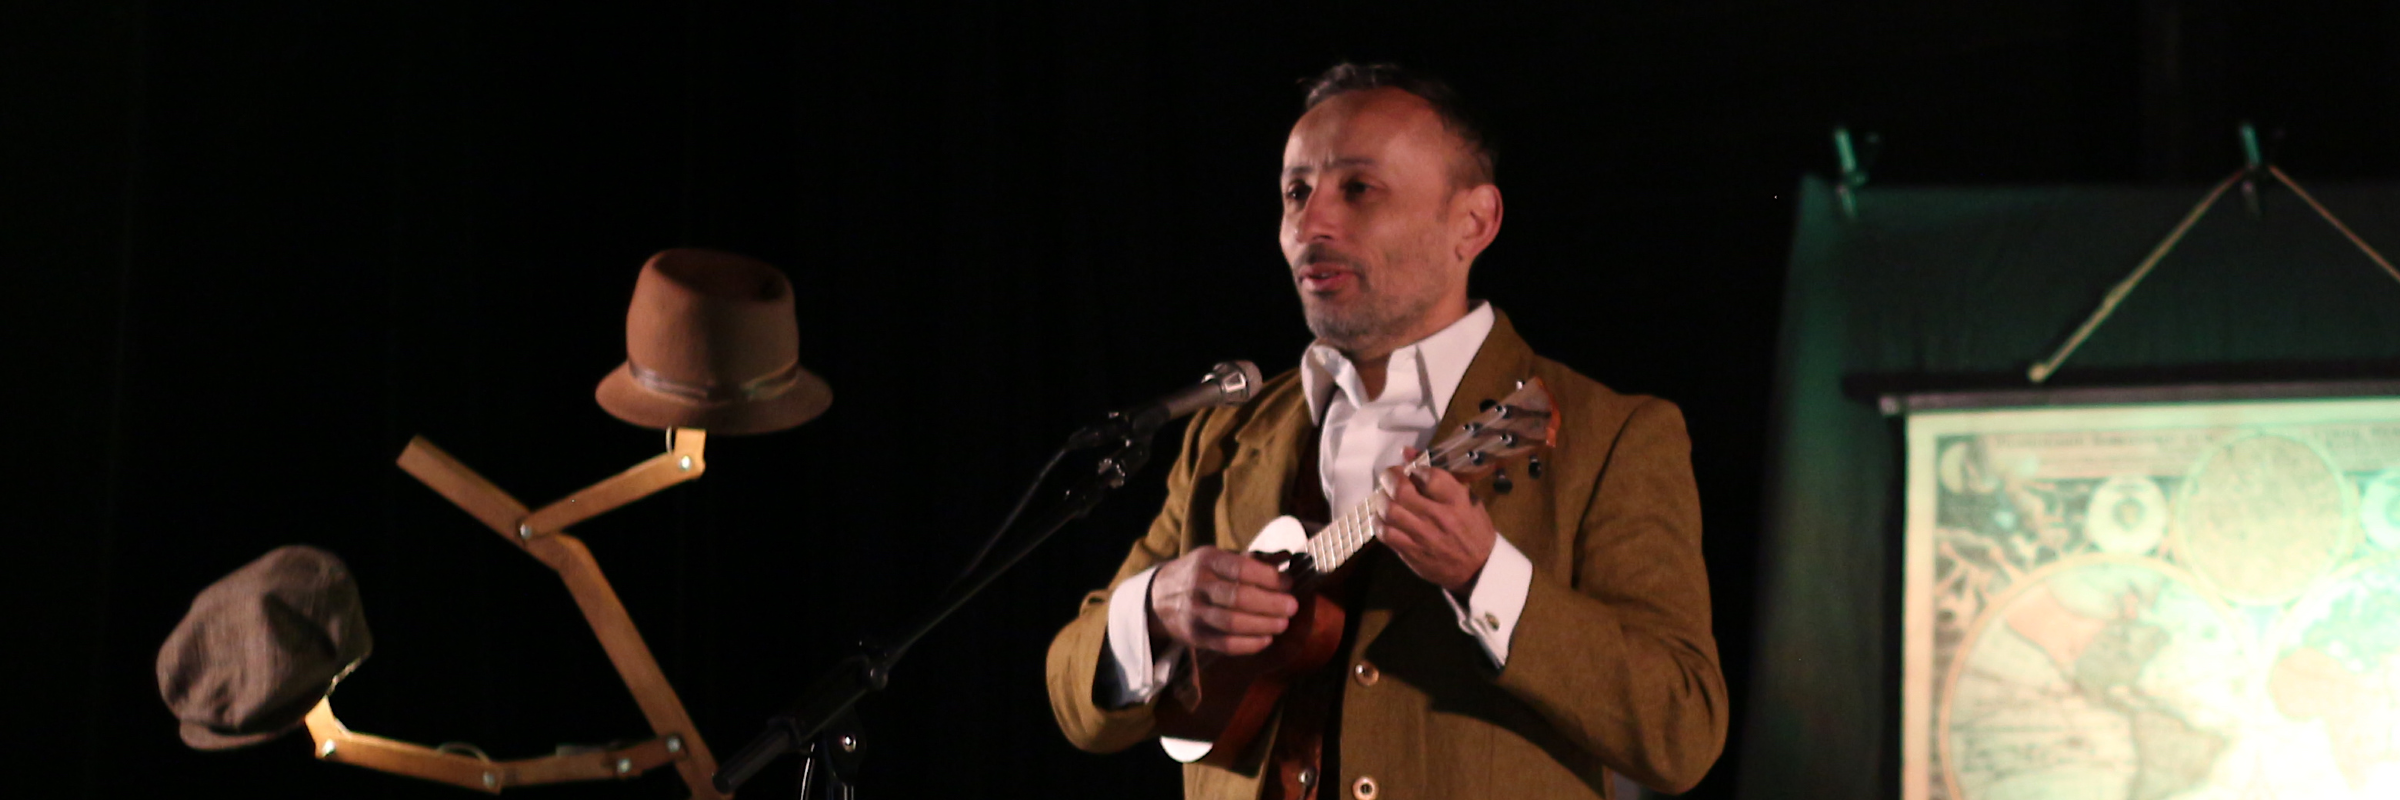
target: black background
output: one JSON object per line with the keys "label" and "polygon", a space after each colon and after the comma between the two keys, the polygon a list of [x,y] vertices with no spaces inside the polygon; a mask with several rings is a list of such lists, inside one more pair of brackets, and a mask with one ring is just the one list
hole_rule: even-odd
{"label": "black background", "polygon": [[[1397,60],[1446,75],[1493,120],[1509,217],[1474,280],[1538,349],[1624,391],[1662,394],[1685,406],[1703,498],[1718,634],[1741,734],[1773,335],[1796,175],[1830,168],[1832,124],[1882,133],[1876,181],[1970,183],[2210,180],[2237,166],[2236,120],[2287,132],[2276,158],[2300,179],[2400,174],[2400,12],[2390,4],[2197,1],[1682,2],[1643,8],[1469,4],[986,4],[16,3],[0,11],[0,181],[11,409],[21,427],[7,536],[9,781],[76,795],[460,796],[460,790],[309,760],[303,734],[239,752],[187,751],[156,696],[150,662],[194,591],[275,545],[302,541],[334,549],[360,576],[378,650],[338,695],[353,728],[417,742],[470,741],[504,759],[647,732],[557,579],[390,465],[409,435],[423,434],[535,506],[656,453],[660,436],[608,418],[588,398],[622,356],[622,315],[636,269],[649,252],[682,244],[736,250],[782,266],[796,282],[804,361],[837,387],[833,411],[795,432],[712,441],[707,478],[579,526],[721,759],[857,636],[899,621],[960,563],[1054,442],[1085,417],[1181,384],[1227,356],[1287,369],[1308,339],[1274,243],[1273,172],[1305,78],[1340,58]],[[1074,752],[1055,731],[1042,690],[1042,654],[1081,593],[1104,582],[1161,497],[1156,468],[1090,521],[1070,528],[924,644],[864,709],[872,740],[867,796],[1173,796],[1177,773],[1153,747],[1105,758]],[[530,796],[677,797],[671,769],[629,783],[520,789]],[[1738,741],[1693,796],[1733,796]],[[788,768],[750,792],[788,792]]]}

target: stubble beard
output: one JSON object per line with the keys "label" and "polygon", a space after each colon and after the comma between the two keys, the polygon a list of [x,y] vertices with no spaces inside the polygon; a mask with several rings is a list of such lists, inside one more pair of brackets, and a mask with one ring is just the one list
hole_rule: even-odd
{"label": "stubble beard", "polygon": [[[1308,327],[1320,342],[1348,355],[1371,352],[1402,343],[1389,340],[1408,334],[1415,322],[1429,314],[1437,299],[1431,291],[1409,292],[1405,285],[1386,286],[1381,271],[1397,264],[1396,254],[1387,254],[1385,266],[1372,270],[1345,258],[1342,263],[1353,272],[1353,285],[1347,293],[1354,295],[1338,305],[1329,298],[1314,297],[1305,290],[1301,291],[1304,315]],[[1428,270],[1431,265],[1406,265]]]}

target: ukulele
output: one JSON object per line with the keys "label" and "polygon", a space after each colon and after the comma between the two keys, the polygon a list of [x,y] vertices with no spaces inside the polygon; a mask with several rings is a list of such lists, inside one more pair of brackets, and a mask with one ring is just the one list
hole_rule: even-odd
{"label": "ukulele", "polygon": [[[1287,515],[1265,525],[1246,551],[1291,576],[1298,609],[1287,627],[1264,651],[1242,657],[1192,651],[1191,664],[1155,709],[1156,728],[1164,736],[1207,744],[1199,762],[1228,767],[1256,740],[1290,682],[1329,663],[1337,654],[1345,630],[1346,612],[1330,591],[1347,573],[1345,569],[1381,533],[1383,513],[1390,503],[1389,488],[1379,485],[1375,492],[1312,535],[1303,522]],[[1552,398],[1539,378],[1533,378],[1405,466],[1410,477],[1439,468],[1468,483],[1553,441],[1558,427]]]}

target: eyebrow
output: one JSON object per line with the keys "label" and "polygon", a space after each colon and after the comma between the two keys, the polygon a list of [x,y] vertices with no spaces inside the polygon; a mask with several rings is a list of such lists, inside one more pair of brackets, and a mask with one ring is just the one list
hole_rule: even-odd
{"label": "eyebrow", "polygon": [[[1328,170],[1347,167],[1371,167],[1377,164],[1376,159],[1361,157],[1346,157],[1337,159],[1323,166]],[[1286,179],[1316,171],[1317,167],[1308,165],[1286,167],[1282,172],[1282,176]]]}

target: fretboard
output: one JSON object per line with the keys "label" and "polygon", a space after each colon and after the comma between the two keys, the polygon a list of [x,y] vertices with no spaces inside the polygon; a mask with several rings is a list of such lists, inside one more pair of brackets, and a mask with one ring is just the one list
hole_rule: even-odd
{"label": "fretboard", "polygon": [[[1332,573],[1353,557],[1381,532],[1383,512],[1389,505],[1389,496],[1381,485],[1379,473],[1378,485],[1367,497],[1309,538],[1306,550],[1317,573]],[[1430,467],[1430,460],[1425,454],[1406,465],[1408,473],[1413,474]]]}

